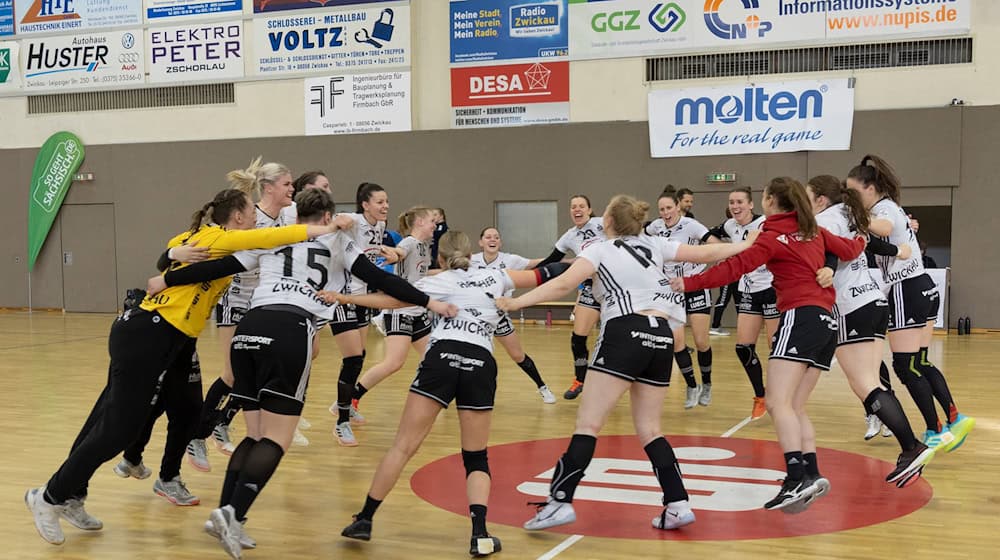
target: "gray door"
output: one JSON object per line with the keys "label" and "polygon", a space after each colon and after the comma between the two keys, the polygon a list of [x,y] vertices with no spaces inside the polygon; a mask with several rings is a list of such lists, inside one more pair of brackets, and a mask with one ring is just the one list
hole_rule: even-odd
{"label": "gray door", "polygon": [[60,209],[61,239],[63,258],[63,282],[64,310],[74,312],[116,312],[118,308],[118,297],[116,267],[114,206],[110,204],[91,204],[87,205],[65,205]]}

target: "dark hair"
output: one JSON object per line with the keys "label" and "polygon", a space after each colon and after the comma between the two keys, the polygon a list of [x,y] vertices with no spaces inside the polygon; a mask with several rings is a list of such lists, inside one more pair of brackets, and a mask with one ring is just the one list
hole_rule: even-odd
{"label": "dark hair", "polygon": [[657,202],[663,198],[668,198],[672,200],[678,205],[680,201],[677,193],[665,190],[657,197]]}
{"label": "dark hair", "polygon": [[440,214],[442,221],[446,221],[446,214],[444,209],[439,207],[440,208],[433,208],[430,210],[435,210]]}
{"label": "dark hair", "polygon": [[860,164],[849,171],[848,177],[862,182],[865,186],[873,185],[878,193],[888,197],[896,204],[900,204],[900,198],[901,184],[893,168],[885,161],[877,156],[869,154],[864,156]]}
{"label": "dark hair", "polygon": [[589,208],[591,208],[590,217],[595,217],[592,208],[592,204],[588,196],[583,194],[575,194],[570,197],[570,201],[576,198],[581,198],[585,200]]}
{"label": "dark hair", "polygon": [[319,189],[305,189],[295,196],[296,209],[299,220],[304,221],[313,220],[317,218],[321,218],[326,212],[334,213],[334,202],[332,196],[326,191]]}
{"label": "dark hair", "polygon": [[665,185],[658,198],[662,198],[664,196],[672,197],[676,197],[677,193],[677,190],[675,186],[671,184]]}
{"label": "dark hair", "polygon": [[250,202],[249,195],[242,190],[231,188],[218,192],[213,199],[192,215],[192,222],[189,231],[195,233],[204,223],[207,216],[212,222],[221,225],[228,221],[233,213],[245,209]]}
{"label": "dark hair", "polygon": [[817,236],[818,228],[807,193],[801,183],[791,177],[779,177],[771,180],[765,189],[765,193],[775,199],[778,207],[787,212],[795,211],[797,215],[798,231],[803,239],[811,239]]}
{"label": "dark hair", "polygon": [[676,195],[678,199],[682,198],[685,196],[689,195],[694,196],[694,194],[692,190],[688,188],[682,188],[678,190],[677,189]]}
{"label": "dark hair", "polygon": [[498,236],[500,235],[499,229],[494,226],[488,226],[484,228],[481,231],[479,238],[482,239],[484,236],[486,231],[490,229],[494,229],[497,230]]}
{"label": "dark hair", "polygon": [[321,176],[326,177],[326,174],[320,170],[315,170],[304,173],[293,181],[294,195],[297,195],[305,189],[307,185],[315,183],[316,179]]}
{"label": "dark hair", "polygon": [[857,192],[847,188],[839,179],[831,175],[819,175],[810,179],[807,184],[816,197],[823,196],[827,198],[831,204],[843,203],[845,207],[845,213],[852,230],[863,235],[868,234],[870,223],[870,217]]}
{"label": "dark hair", "polygon": [[752,195],[752,191],[751,187],[747,186],[738,187],[731,190],[730,193],[742,193],[746,195],[748,201],[752,202],[753,198]]}
{"label": "dark hair", "polygon": [[368,202],[376,192],[383,192],[386,190],[379,185],[374,183],[364,182],[358,186],[356,196],[356,211],[359,213],[364,213],[363,202]]}

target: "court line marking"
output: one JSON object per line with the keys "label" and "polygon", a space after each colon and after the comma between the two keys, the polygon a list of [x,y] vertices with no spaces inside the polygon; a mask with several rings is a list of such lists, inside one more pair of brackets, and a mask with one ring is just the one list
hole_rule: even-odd
{"label": "court line marking", "polygon": [[558,545],[543,555],[538,557],[537,560],[550,560],[583,538],[583,535],[572,535],[563,541]]}
{"label": "court line marking", "polygon": [[729,438],[733,434],[751,422],[752,418],[748,416],[728,430],[721,435],[722,438]]}

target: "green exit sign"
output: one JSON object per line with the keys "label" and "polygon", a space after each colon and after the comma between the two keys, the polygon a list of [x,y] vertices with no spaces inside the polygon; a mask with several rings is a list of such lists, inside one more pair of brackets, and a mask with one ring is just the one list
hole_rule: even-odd
{"label": "green exit sign", "polygon": [[727,184],[736,182],[736,173],[714,173],[707,175],[706,180],[707,184]]}

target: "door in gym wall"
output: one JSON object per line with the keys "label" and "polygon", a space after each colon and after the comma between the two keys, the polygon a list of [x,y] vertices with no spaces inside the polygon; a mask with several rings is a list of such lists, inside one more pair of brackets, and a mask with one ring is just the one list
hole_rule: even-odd
{"label": "door in gym wall", "polygon": [[64,205],[60,211],[61,237],[63,264],[63,288],[64,310],[72,312],[116,312],[118,308],[118,297],[116,264],[114,206],[110,204],[85,204],[81,205]]}

